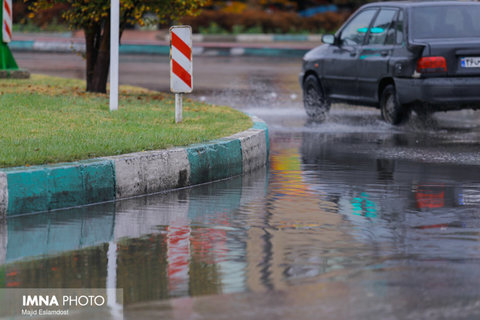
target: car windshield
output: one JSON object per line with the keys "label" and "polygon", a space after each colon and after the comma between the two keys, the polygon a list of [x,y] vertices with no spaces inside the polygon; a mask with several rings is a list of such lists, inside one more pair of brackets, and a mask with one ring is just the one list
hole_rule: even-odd
{"label": "car windshield", "polygon": [[480,5],[439,5],[437,6],[419,7],[413,8],[412,17],[412,35],[414,39],[431,39],[454,38],[465,38],[480,37]]}

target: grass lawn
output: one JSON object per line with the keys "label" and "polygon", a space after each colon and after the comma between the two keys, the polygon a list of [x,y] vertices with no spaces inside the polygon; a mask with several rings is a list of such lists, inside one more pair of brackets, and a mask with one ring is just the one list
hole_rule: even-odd
{"label": "grass lawn", "polygon": [[224,106],[215,106],[184,99],[183,123],[175,125],[174,116],[175,103],[173,94],[160,93],[127,86],[120,87],[119,110],[110,113],[108,95],[85,93],[85,81],[34,75],[28,80],[0,80],[0,167],[20,166],[64,162],[141,151],[163,149],[175,146],[184,146],[227,136],[250,128],[252,124],[251,120],[240,112]]}

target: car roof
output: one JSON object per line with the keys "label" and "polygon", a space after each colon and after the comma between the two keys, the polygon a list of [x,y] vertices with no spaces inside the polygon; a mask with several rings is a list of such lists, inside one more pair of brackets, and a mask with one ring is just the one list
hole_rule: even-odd
{"label": "car roof", "polygon": [[476,5],[480,5],[480,2],[474,1],[456,1],[448,0],[444,1],[440,0],[434,1],[430,0],[426,1],[417,0],[417,1],[408,0],[406,1],[398,1],[378,2],[370,3],[363,6],[361,8],[372,7],[384,6],[407,7],[416,7],[427,6],[450,5],[469,5],[473,4]]}

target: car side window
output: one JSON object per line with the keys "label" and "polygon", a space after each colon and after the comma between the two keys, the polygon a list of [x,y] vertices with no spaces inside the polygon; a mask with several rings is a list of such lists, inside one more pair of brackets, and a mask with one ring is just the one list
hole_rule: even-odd
{"label": "car side window", "polygon": [[395,44],[402,44],[404,40],[404,15],[403,10],[400,10],[397,20],[395,28],[396,30],[396,39]]}
{"label": "car side window", "polygon": [[372,45],[394,44],[395,38],[394,19],[397,15],[398,10],[394,9],[382,9],[376,18],[371,28],[369,34],[367,44]]}
{"label": "car side window", "polygon": [[340,37],[341,44],[350,45],[359,45],[363,43],[366,34],[373,18],[377,11],[377,9],[369,9],[361,12],[354,17],[346,26],[342,31]]}

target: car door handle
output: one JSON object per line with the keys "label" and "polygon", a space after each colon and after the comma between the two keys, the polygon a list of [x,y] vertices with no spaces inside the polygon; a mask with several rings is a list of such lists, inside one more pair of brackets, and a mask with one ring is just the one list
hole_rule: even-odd
{"label": "car door handle", "polygon": [[384,50],[380,52],[380,54],[383,58],[384,57],[388,56],[389,52],[388,50]]}
{"label": "car door handle", "polygon": [[350,54],[351,57],[355,57],[356,55],[356,51],[351,51]]}

